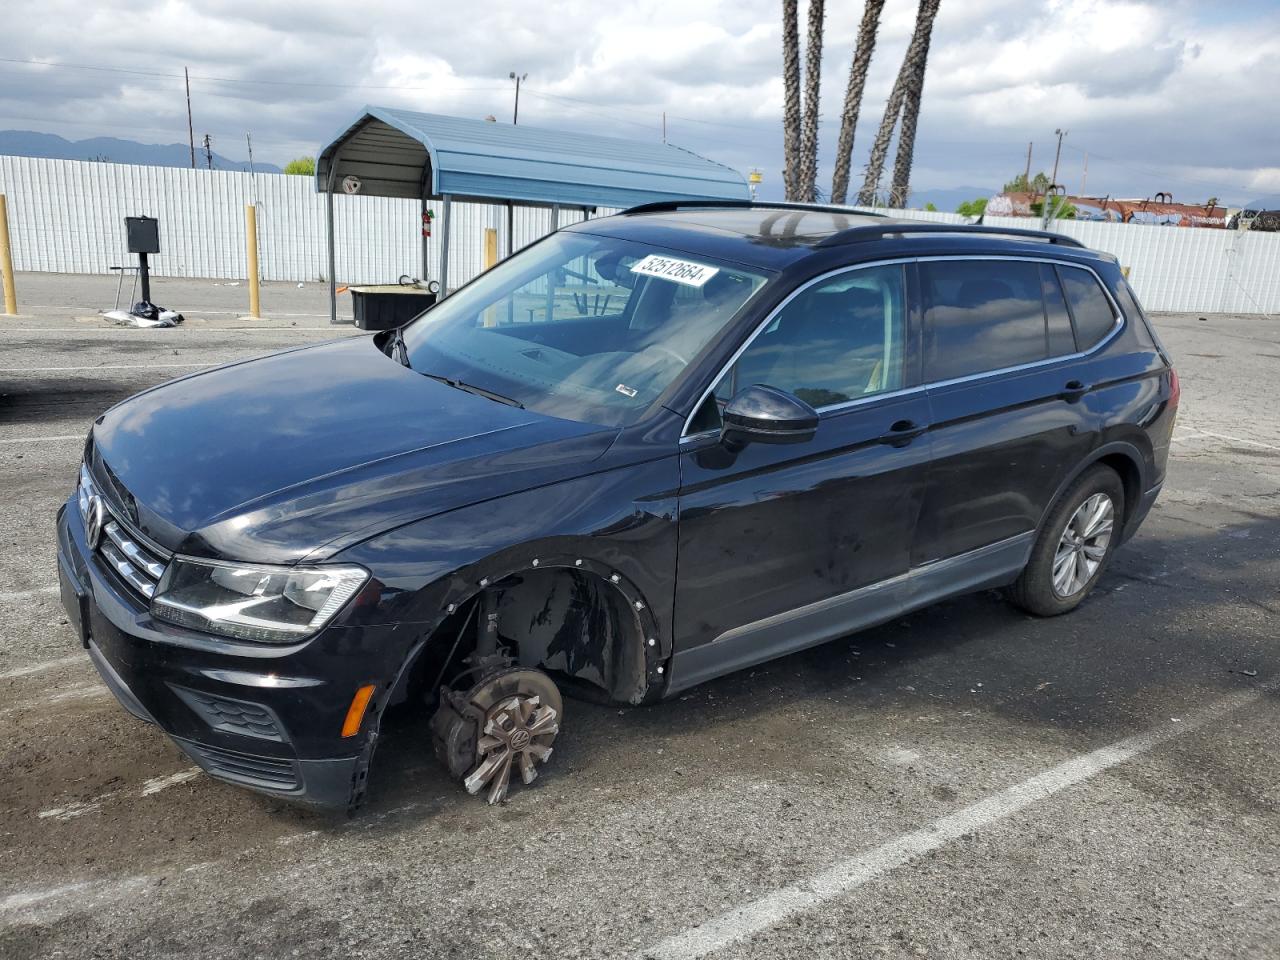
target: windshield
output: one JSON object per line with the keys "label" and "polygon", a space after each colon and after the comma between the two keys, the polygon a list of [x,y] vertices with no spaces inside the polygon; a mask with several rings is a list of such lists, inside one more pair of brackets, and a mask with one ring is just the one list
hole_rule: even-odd
{"label": "windshield", "polygon": [[765,276],[705,258],[664,250],[643,243],[577,233],[558,233],[520,252],[453,294],[403,330],[409,365],[416,371],[488,391],[546,415],[612,426],[633,423],[765,282]]}

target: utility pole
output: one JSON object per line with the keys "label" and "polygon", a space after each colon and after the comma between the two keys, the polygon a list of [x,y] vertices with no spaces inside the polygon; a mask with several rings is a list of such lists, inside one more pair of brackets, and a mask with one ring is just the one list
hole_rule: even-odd
{"label": "utility pole", "polygon": [[1052,176],[1042,204],[1042,229],[1047,229],[1052,215],[1052,209],[1050,203],[1051,197],[1056,195],[1052,192],[1057,186],[1057,178],[1059,167],[1062,140],[1067,135],[1067,131],[1057,127],[1054,132],[1058,137]]}
{"label": "utility pole", "polygon": [[1084,195],[1086,191],[1087,183],[1088,159],[1087,150],[1084,154],[1084,162],[1080,194]]}
{"label": "utility pole", "polygon": [[212,158],[211,139],[210,135],[206,133],[203,138],[203,145],[206,155],[207,167],[210,171],[212,168]]}
{"label": "utility pole", "polygon": [[513,114],[513,125],[518,125],[518,111],[520,86],[523,80],[527,79],[528,73],[518,75],[513,71],[509,73],[509,78],[515,82],[515,96]]}
{"label": "utility pole", "polygon": [[1030,187],[1030,174],[1033,142],[1029,142],[1028,146],[1026,163],[1024,175],[1024,181],[1029,191]]}
{"label": "utility pole", "polygon": [[184,76],[186,88],[186,100],[188,119],[188,125],[191,169],[195,169],[196,165],[192,117],[189,72],[188,68],[184,67]]}
{"label": "utility pole", "polygon": [[1059,165],[1061,149],[1063,138],[1067,135],[1067,131],[1059,128],[1054,131],[1058,138],[1052,175],[1050,185],[1051,187],[1057,185],[1057,177]]}
{"label": "utility pole", "polygon": [[662,111],[662,140],[665,145],[667,142],[667,118],[666,111]]}

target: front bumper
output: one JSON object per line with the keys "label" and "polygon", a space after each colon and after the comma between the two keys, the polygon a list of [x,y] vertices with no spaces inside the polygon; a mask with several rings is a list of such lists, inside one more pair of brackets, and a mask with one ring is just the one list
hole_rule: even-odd
{"label": "front bumper", "polygon": [[[89,551],[81,518],[73,502],[64,505],[57,516],[59,590],[72,627],[104,682],[128,712],[162,730],[198,765],[214,778],[278,797],[326,807],[348,807],[366,767],[376,734],[367,727],[357,737],[341,739],[339,732],[355,688],[378,678],[366,676],[367,660],[359,655],[371,638],[349,628],[331,627],[299,649],[245,651],[244,645],[227,644],[225,650],[205,635],[187,635],[152,620],[146,606]],[[198,642],[189,646],[161,639],[166,633]]]}

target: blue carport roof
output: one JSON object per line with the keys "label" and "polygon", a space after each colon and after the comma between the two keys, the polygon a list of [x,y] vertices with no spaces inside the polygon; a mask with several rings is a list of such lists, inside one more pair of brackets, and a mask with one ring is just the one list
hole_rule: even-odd
{"label": "blue carport roof", "polygon": [[332,168],[335,191],[347,175],[359,178],[361,195],[417,198],[450,195],[458,198],[583,207],[627,207],[643,203],[677,199],[748,199],[745,177],[728,167],[669,144],[621,139],[377,107],[368,107],[320,152],[317,164],[317,189],[326,192]]}

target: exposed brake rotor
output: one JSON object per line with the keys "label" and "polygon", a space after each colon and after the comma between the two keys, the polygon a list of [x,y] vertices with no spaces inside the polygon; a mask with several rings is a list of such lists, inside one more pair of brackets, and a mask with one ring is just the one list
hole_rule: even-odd
{"label": "exposed brake rotor", "polygon": [[454,777],[460,779],[469,793],[476,795],[487,788],[487,803],[494,804],[505,799],[513,772],[517,772],[526,785],[537,779],[537,765],[549,760],[563,713],[563,703],[557,687],[545,673],[531,669],[513,667],[483,679],[465,693],[442,691],[440,707],[433,721],[436,752]]}

